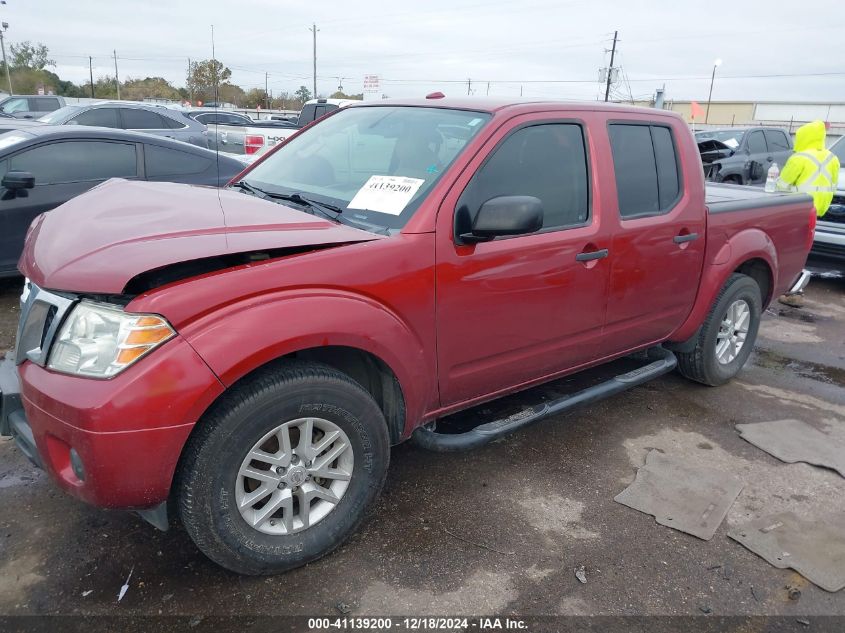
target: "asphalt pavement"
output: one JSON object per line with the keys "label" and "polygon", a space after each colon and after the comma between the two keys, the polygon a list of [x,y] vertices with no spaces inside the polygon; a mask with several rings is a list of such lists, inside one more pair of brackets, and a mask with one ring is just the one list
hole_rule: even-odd
{"label": "asphalt pavement", "polygon": [[[672,374],[613,398],[549,420],[472,453],[452,455],[431,454],[406,443],[393,449],[389,478],[376,511],[359,532],[332,555],[303,568],[272,578],[243,578],[224,571],[203,557],[180,528],[161,534],[132,514],[91,508],[62,493],[6,440],[0,441],[0,615],[50,614],[211,616],[428,614],[463,615],[781,615],[800,620],[808,616],[845,615],[845,590],[829,594],[792,571],[776,569],[726,536],[729,528],[770,513],[790,510],[810,519],[845,506],[845,479],[834,472],[804,464],[784,464],[741,439],[734,424],[791,418],[815,422],[845,421],[845,279],[813,279],[803,309],[774,305],[766,313],[756,351],[746,369],[729,385],[709,389]],[[730,470],[745,486],[714,537],[707,542],[656,523],[653,518],[612,501],[632,480],[651,448],[696,464]],[[17,281],[0,285],[0,348],[11,346],[17,317]],[[574,572],[583,565],[587,580],[582,584]],[[118,604],[118,593],[132,571],[124,597]]]}

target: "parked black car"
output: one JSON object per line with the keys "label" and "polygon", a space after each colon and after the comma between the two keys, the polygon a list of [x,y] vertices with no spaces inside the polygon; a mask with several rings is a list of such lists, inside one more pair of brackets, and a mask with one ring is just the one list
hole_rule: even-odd
{"label": "parked black car", "polygon": [[695,136],[701,156],[706,180],[746,185],[761,183],[765,181],[769,167],[775,161],[781,169],[792,152],[792,143],[786,131],[780,128],[759,126],[716,129],[696,132]]}
{"label": "parked black car", "polygon": [[140,133],[83,126],[59,126],[39,125],[0,134],[0,277],[17,275],[16,265],[21,252],[26,231],[35,217],[58,206],[109,178],[118,178],[185,183],[198,185],[223,186],[245,166],[236,159],[185,143]]}

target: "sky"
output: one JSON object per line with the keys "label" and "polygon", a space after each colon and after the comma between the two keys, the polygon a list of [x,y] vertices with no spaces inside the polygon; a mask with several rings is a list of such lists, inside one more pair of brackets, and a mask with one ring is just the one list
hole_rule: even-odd
{"label": "sky", "polygon": [[421,96],[437,89],[447,94],[564,99],[595,99],[605,93],[598,81],[599,69],[608,65],[614,30],[620,34],[614,66],[621,66],[620,79],[610,94],[619,98],[647,99],[665,85],[667,99],[707,101],[715,60],[720,59],[713,87],[713,100],[845,101],[845,4],[840,0],[814,0],[806,5],[780,0],[710,3],[706,2],[613,0],[430,0],[414,3],[385,0],[360,0],[341,2],[283,2],[279,0],[75,0],[7,0],[0,8],[0,18],[9,24],[5,43],[29,40],[47,44],[58,76],[80,83],[88,81],[88,55],[92,56],[94,78],[114,74],[113,50],[117,52],[120,79],[161,75],[178,86],[184,85],[188,59],[211,59],[213,24],[216,57],[233,71],[231,81],[246,89],[267,85],[274,94],[312,85],[312,23],[317,25],[317,84],[320,95],[329,95],[341,85],[346,93],[361,93],[364,75],[379,75],[382,92],[391,97]]}

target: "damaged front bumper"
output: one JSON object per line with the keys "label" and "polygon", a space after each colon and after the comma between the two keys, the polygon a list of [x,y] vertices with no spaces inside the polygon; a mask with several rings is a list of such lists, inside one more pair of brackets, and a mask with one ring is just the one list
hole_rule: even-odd
{"label": "damaged front bumper", "polygon": [[43,464],[37,449],[33,433],[25,414],[21,397],[20,383],[14,361],[10,358],[3,358],[0,362],[0,436],[11,436],[19,449],[35,466],[43,469]]}

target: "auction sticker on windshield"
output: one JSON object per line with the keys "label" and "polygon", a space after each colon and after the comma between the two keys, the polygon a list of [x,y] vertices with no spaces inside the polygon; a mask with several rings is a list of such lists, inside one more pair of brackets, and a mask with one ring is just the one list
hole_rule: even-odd
{"label": "auction sticker on windshield", "polygon": [[348,204],[348,208],[374,211],[399,216],[425,181],[424,179],[395,176],[372,175]]}

